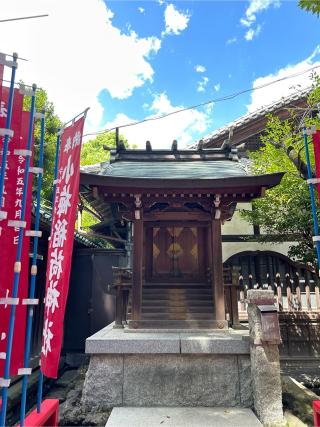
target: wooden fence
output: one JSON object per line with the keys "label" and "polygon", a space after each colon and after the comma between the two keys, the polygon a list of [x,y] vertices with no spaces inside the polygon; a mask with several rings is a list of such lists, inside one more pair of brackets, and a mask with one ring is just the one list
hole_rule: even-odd
{"label": "wooden fence", "polygon": [[[268,273],[265,281],[255,282],[250,274],[242,275],[239,267],[224,268],[224,279],[226,284],[225,289],[227,312],[231,322],[240,323],[245,324],[247,321],[247,299],[246,301],[247,290],[256,288],[273,290],[275,295],[275,303],[278,307],[281,336],[281,342],[279,349],[282,360],[318,360],[320,356],[320,305],[319,282],[314,273],[306,268],[297,269],[296,271],[284,273],[275,273],[272,281]],[[234,306],[238,309],[238,313],[235,313]]]}
{"label": "wooden fence", "polygon": [[315,312],[320,313],[320,295],[318,283],[316,284],[313,276],[307,269],[304,277],[300,277],[297,271],[292,277],[288,272],[283,279],[279,273],[276,273],[275,282],[271,283],[268,276],[265,284],[254,284],[251,277],[249,275],[247,283],[244,283],[244,279],[240,274],[239,279],[239,284],[238,307],[240,320],[246,319],[247,304],[246,299],[246,294],[247,290],[256,288],[273,290],[275,294],[275,301],[279,312]]}

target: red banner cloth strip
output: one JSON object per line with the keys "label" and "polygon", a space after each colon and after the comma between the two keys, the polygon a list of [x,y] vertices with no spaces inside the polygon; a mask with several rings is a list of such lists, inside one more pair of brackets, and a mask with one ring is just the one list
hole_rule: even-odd
{"label": "red banner cloth strip", "polygon": [[[318,178],[320,178],[320,132],[319,130],[314,134],[313,135],[313,143],[315,160],[316,176]],[[318,199],[320,203],[320,184],[317,184],[318,195]]]}
{"label": "red banner cloth strip", "polygon": [[[2,210],[7,212],[7,218],[0,221],[0,298],[12,298],[14,275],[14,265],[16,257],[19,233],[19,229],[8,225],[8,221],[20,221],[22,212],[22,203],[24,183],[24,176],[26,161],[26,157],[18,154],[14,154],[14,149],[23,150],[27,149],[29,123],[30,117],[30,113],[26,112],[22,112],[21,119],[21,130],[16,128],[17,124],[17,116],[13,126],[14,136],[9,145],[5,181],[4,204]],[[19,282],[19,290],[18,294],[19,302],[16,309],[15,321],[10,369],[10,376],[17,375],[18,369],[23,368],[24,345],[25,341],[26,315],[26,305],[21,304],[24,298],[28,298],[29,258],[30,237],[24,237],[23,241],[21,261],[21,270]],[[3,376],[5,360],[3,357],[6,353],[8,331],[11,306],[8,302],[8,304],[0,304],[0,353],[2,353],[2,358],[0,358],[0,376]],[[25,219],[26,223],[26,229],[30,229],[31,219],[32,189],[32,180],[29,178]],[[19,107],[15,104],[13,112],[14,116],[18,115],[17,108],[22,108],[22,103],[19,99],[19,95],[16,94],[14,100],[19,102]]]}
{"label": "red banner cloth strip", "polygon": [[46,279],[46,291],[43,335],[41,355],[41,369],[44,375],[50,378],[57,378],[57,373],[63,337],[63,324],[69,285],[77,205],[80,174],[80,154],[84,120],[84,116],[71,126],[64,129],[61,140],[58,171],[59,169],[59,176],[53,213],[51,234],[49,243]]}

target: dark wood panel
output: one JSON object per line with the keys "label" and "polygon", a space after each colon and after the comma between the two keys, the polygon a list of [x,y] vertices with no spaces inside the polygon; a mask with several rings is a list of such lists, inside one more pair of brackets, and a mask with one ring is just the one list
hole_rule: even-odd
{"label": "dark wood panel", "polygon": [[[146,280],[160,282],[166,281],[173,282],[204,282],[206,278],[205,242],[207,233],[205,233],[205,229],[201,227],[195,227],[185,226],[185,223],[177,223],[173,225],[164,226],[162,223],[157,226],[152,227],[152,241],[146,241],[146,258],[150,264],[146,266]],[[151,232],[147,231],[149,238],[151,238]],[[150,253],[152,253],[152,260],[150,258]],[[149,266],[152,261],[152,266]]]}
{"label": "dark wood panel", "polygon": [[209,221],[210,219],[210,214],[202,212],[156,212],[152,213],[146,213],[144,216],[144,220],[147,221],[165,221],[163,220],[170,221]]}
{"label": "dark wood panel", "polygon": [[211,227],[212,256],[212,282],[213,287],[215,308],[215,316],[216,320],[224,320],[225,318],[224,286],[223,285],[223,273],[222,252],[221,229],[221,224],[220,220],[213,220]]}
{"label": "dark wood panel", "polygon": [[132,320],[139,320],[141,316],[142,287],[143,271],[143,223],[142,219],[134,220],[133,245],[133,277],[132,300]]}

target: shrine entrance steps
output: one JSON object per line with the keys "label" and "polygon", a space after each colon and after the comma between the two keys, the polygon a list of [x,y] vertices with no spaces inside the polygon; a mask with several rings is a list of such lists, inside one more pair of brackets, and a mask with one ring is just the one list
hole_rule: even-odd
{"label": "shrine entrance steps", "polygon": [[[169,328],[173,327],[180,328],[212,328],[216,327],[214,320],[214,311],[211,285],[207,284],[172,284],[147,284],[143,287],[141,321],[138,322],[140,327],[161,328]],[[129,300],[128,311],[128,320],[131,321],[131,303]]]}
{"label": "shrine entrance steps", "polygon": [[262,425],[251,409],[245,408],[224,408],[214,407],[212,408],[202,407],[118,407],[113,409],[106,425],[106,427],[134,427],[157,427],[161,426],[186,427],[261,427]]}

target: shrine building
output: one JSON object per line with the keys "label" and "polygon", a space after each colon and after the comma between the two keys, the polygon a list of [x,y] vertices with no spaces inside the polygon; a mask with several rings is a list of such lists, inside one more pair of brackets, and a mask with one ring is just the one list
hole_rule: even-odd
{"label": "shrine building", "polygon": [[201,142],[195,150],[179,150],[175,140],[171,149],[155,150],[148,141],[145,149],[126,149],[121,141],[111,152],[110,162],[82,168],[81,177],[81,192],[90,194],[110,211],[110,221],[102,226],[114,230],[114,240],[125,242],[128,256],[126,265],[114,269],[114,291],[116,295],[116,327],[126,327],[130,329],[226,329],[231,315],[231,325],[238,324],[237,307],[226,308],[225,287],[232,284],[232,278],[227,278],[223,271],[221,229],[223,223],[231,219],[238,202],[250,202],[253,198],[263,197],[266,190],[279,184],[283,174],[252,175],[246,162],[238,158],[237,150],[225,143],[219,148],[204,149]]}
{"label": "shrine building", "polygon": [[121,141],[111,153],[110,162],[83,168],[81,175],[81,193],[105,211],[106,220],[95,229],[99,234],[108,233],[115,245],[125,243],[127,258],[124,264],[113,268],[113,283],[104,285],[112,287],[116,302],[115,322],[107,325],[86,340],[86,353],[91,356],[82,394],[82,403],[85,408],[105,409],[119,407],[223,407],[254,408],[262,424],[283,425],[279,355],[280,329],[272,290],[251,289],[247,291],[249,329],[240,325],[238,312],[239,272],[223,270],[221,227],[224,222],[231,219],[238,202],[249,202],[280,182],[284,173],[252,176],[248,168],[248,163],[238,158],[236,149],[225,143],[220,148],[204,149],[201,143],[193,150],[179,150],[175,140],[170,150],[153,150],[149,141],[144,150],[126,149]]}

